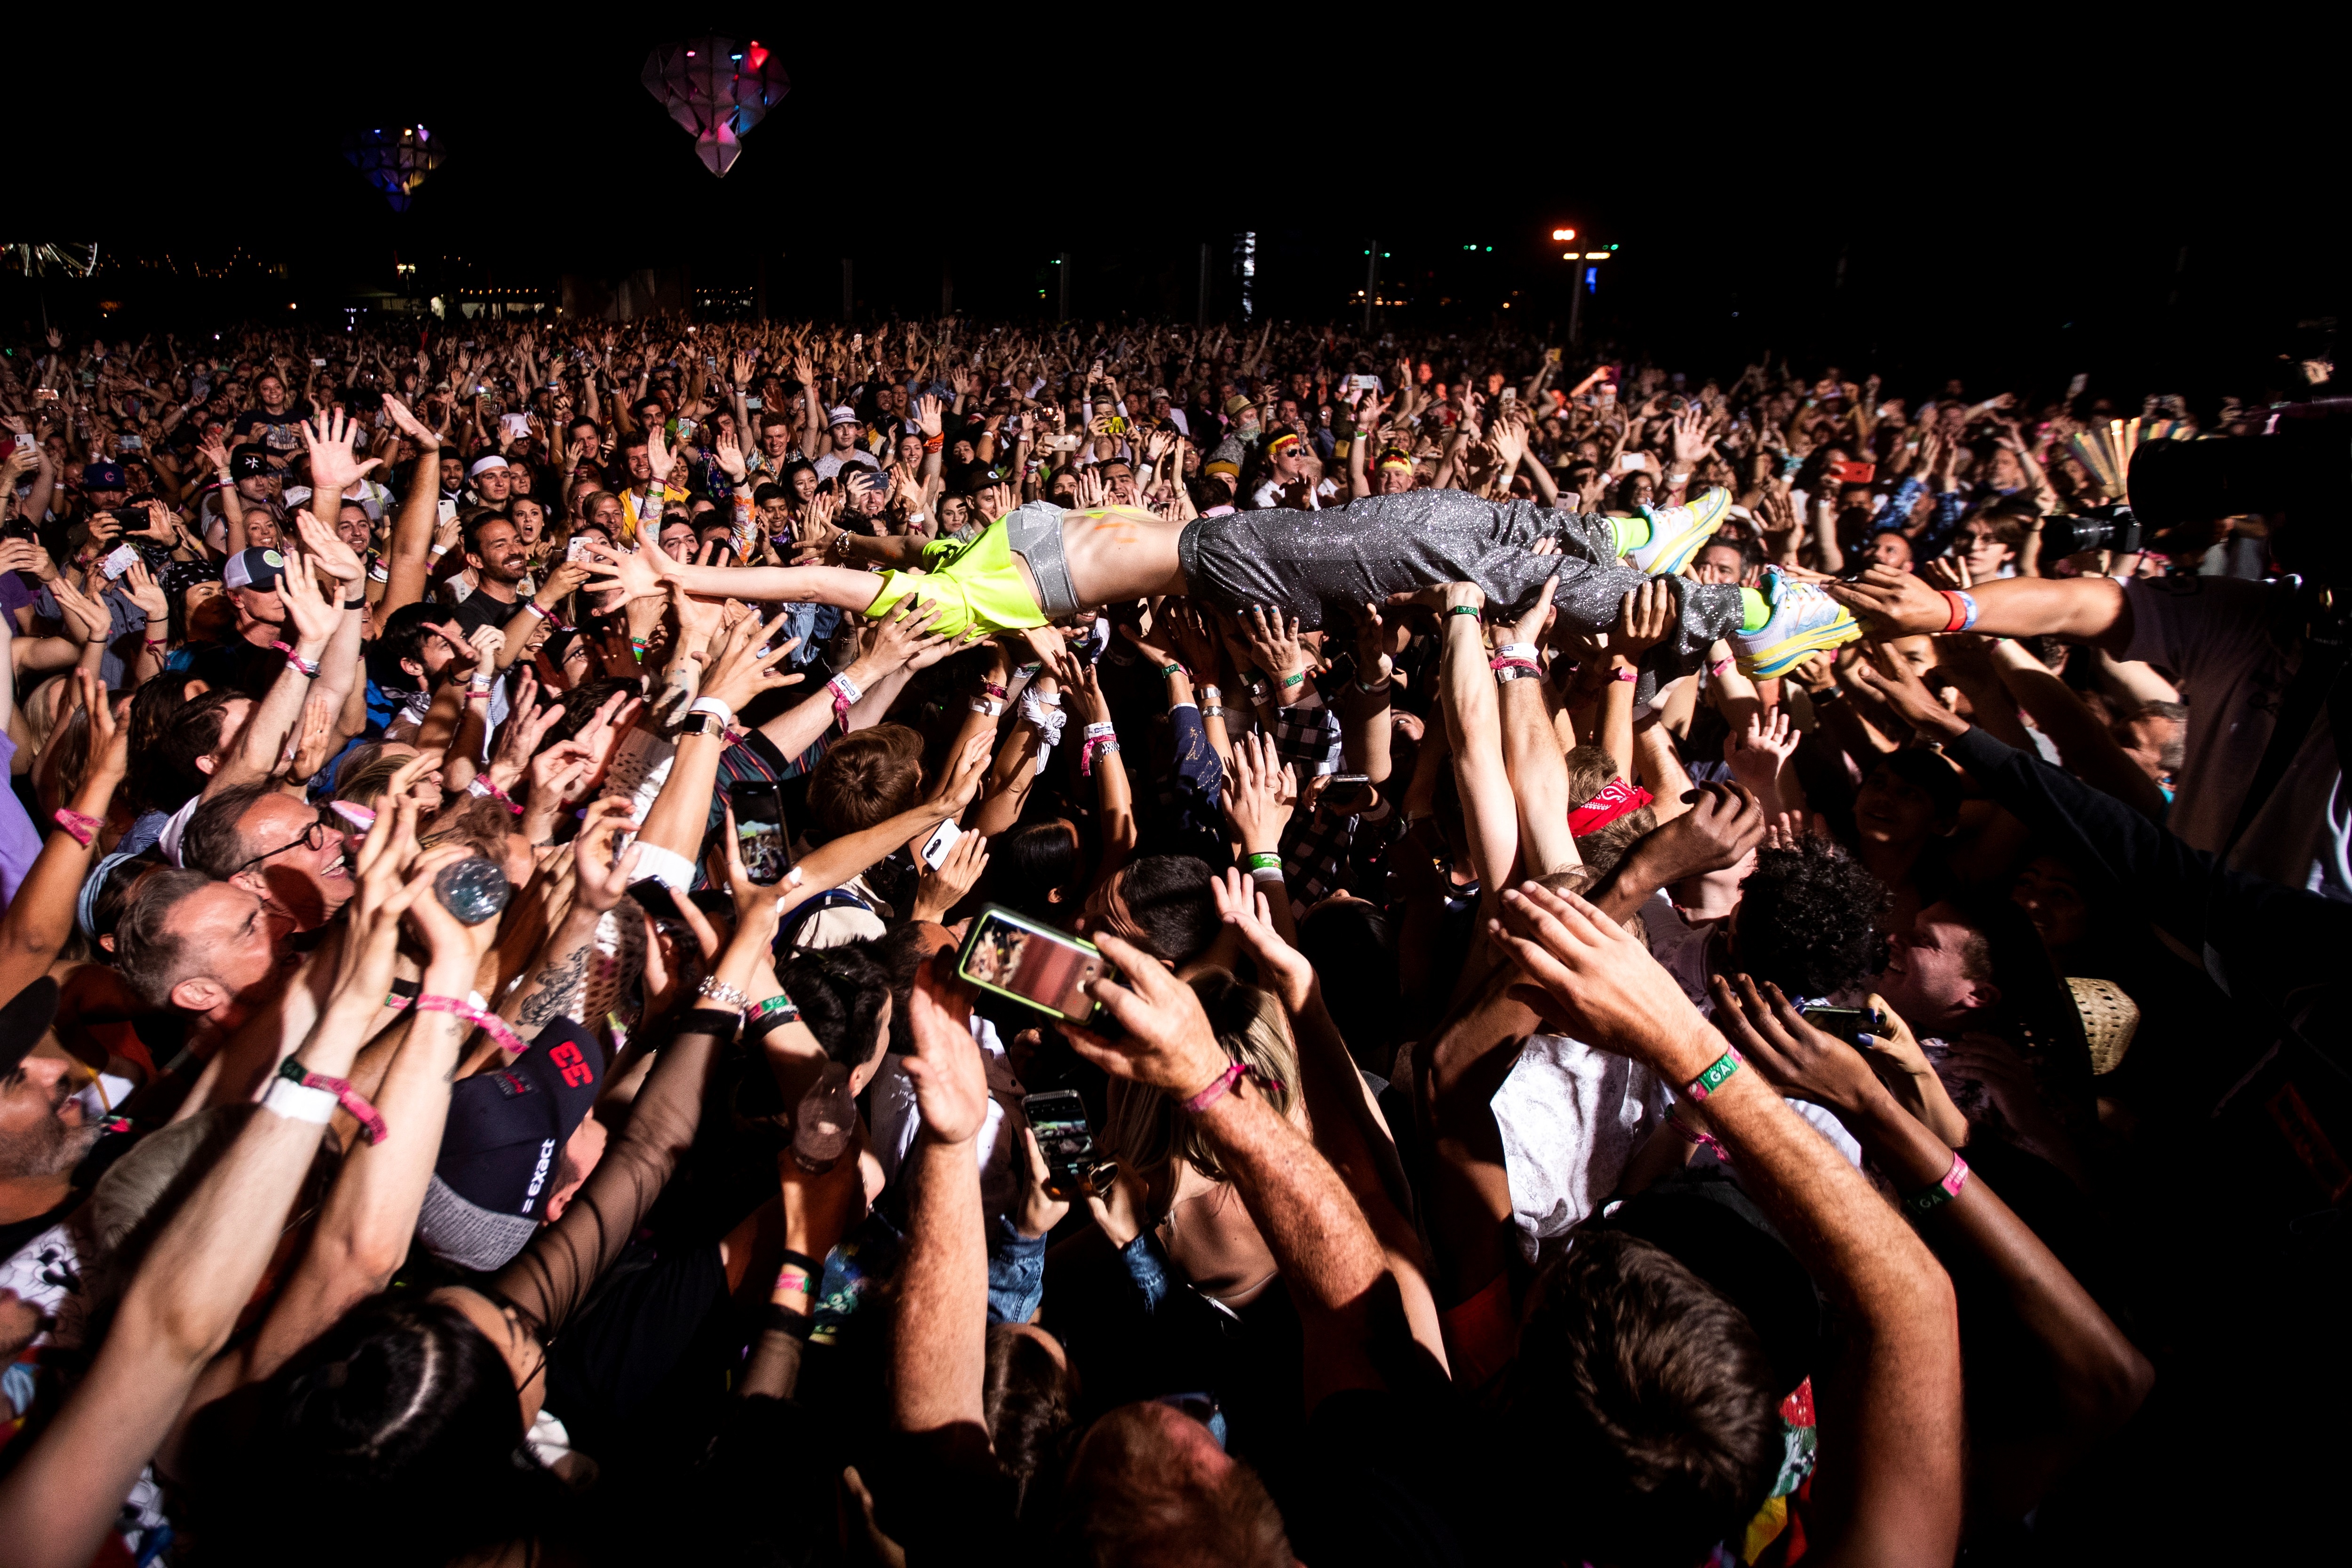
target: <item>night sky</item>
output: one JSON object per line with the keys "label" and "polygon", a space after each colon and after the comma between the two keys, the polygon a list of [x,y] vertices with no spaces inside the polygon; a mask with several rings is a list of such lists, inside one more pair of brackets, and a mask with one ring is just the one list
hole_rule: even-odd
{"label": "night sky", "polygon": [[[1507,28],[1485,7],[1349,11],[1344,40],[1325,11],[1169,8],[1143,28],[1028,9],[840,13],[858,27],[773,32],[774,13],[655,8],[676,21],[485,6],[480,27],[396,30],[397,12],[321,37],[289,8],[254,19],[177,20],[90,39],[34,40],[16,126],[71,127],[16,163],[9,235],[96,239],[126,267],[91,282],[155,320],[334,300],[393,284],[395,256],[428,287],[556,290],[561,278],[683,267],[697,291],[767,284],[774,315],[837,315],[846,255],[863,316],[937,312],[944,270],[965,313],[1050,317],[1059,299],[1054,257],[1071,256],[1073,315],[1193,316],[1202,242],[1220,273],[1213,316],[1236,308],[1226,271],[1235,233],[1258,235],[1260,308],[1297,320],[1350,317],[1374,240],[1397,325],[1474,331],[1505,321],[1562,337],[1571,277],[1550,229],[1622,246],[1588,301],[1587,337],[1711,372],[1769,351],[1934,391],[1948,374],[1985,388],[2090,372],[2119,390],[2263,391],[2343,308],[2346,277],[2340,89],[2284,62],[2342,56],[2316,29],[2136,31],[2115,15],[2056,27],[2024,11],[1877,12],[1796,28],[1654,7],[1610,12],[1571,5]],[[711,30],[761,38],[794,83],[720,182],[638,80],[653,44]],[[394,214],[340,155],[348,131],[421,120],[450,151],[407,214]],[[53,285],[40,301],[70,317],[98,296]],[[0,287],[6,325],[24,313],[23,280]],[[237,259],[226,279],[189,276]]]}

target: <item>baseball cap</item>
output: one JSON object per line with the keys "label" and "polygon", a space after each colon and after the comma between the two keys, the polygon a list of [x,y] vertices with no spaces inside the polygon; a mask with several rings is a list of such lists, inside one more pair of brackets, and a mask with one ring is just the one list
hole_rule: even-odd
{"label": "baseball cap", "polygon": [[231,477],[239,480],[248,477],[265,476],[271,472],[268,464],[266,449],[257,444],[245,444],[237,447],[231,453]]}
{"label": "baseball cap", "polygon": [[275,549],[249,548],[229,558],[223,567],[222,580],[227,589],[250,589],[256,591],[275,591],[286,565],[285,558]]}
{"label": "baseball cap", "polygon": [[593,1036],[573,1020],[558,1019],[511,1064],[461,1080],[454,1086],[441,1146],[419,1216],[417,1237],[435,1256],[461,1268],[483,1271],[501,1267],[523,1249],[543,1220],[560,1152],[595,1103],[604,1075],[605,1055]]}
{"label": "baseball cap", "polygon": [[468,470],[468,477],[478,476],[487,471],[497,469],[505,469],[510,465],[502,455],[492,454],[477,460]]}
{"label": "baseball cap", "polygon": [[829,423],[835,425],[845,423],[860,423],[855,411],[847,405],[840,405],[833,408],[829,414]]}
{"label": "baseball cap", "polygon": [[86,491],[126,489],[127,482],[122,465],[111,461],[100,461],[87,465],[83,470],[82,484]]}

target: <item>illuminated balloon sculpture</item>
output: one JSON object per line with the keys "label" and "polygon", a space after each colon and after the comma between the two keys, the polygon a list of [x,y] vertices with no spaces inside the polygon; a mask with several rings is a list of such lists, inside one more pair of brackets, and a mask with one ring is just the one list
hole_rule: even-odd
{"label": "illuminated balloon sculpture", "polygon": [[443,150],[425,126],[417,125],[374,130],[352,135],[344,143],[345,156],[388,201],[395,212],[405,212],[415,191],[443,162]]}
{"label": "illuminated balloon sculpture", "polygon": [[656,48],[647,57],[642,78],[648,91],[660,100],[673,120],[695,137],[697,154],[714,175],[724,177],[740,152],[740,141],[790,89],[790,79],[756,39],[740,46],[730,37],[713,36]]}

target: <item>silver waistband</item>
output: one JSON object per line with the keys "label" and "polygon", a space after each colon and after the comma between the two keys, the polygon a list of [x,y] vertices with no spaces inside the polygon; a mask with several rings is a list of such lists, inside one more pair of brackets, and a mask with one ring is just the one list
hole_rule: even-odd
{"label": "silver waistband", "polygon": [[1035,581],[1044,614],[1049,621],[1073,614],[1084,608],[1078,601],[1066,565],[1062,528],[1065,508],[1048,502],[1031,501],[1007,515],[1005,521],[1009,548],[1026,562]]}

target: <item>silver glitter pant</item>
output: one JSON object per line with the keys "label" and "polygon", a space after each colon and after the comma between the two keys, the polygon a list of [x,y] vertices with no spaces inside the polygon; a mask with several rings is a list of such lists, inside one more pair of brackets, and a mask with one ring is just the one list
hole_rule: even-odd
{"label": "silver glitter pant", "polygon": [[[1553,573],[1560,577],[1554,598],[1563,620],[1579,630],[1602,630],[1614,622],[1623,596],[1649,580],[1617,559],[1611,520],[1521,501],[1489,502],[1461,492],[1422,489],[1314,512],[1283,509],[1245,511],[1195,520],[1180,538],[1180,558],[1191,593],[1231,612],[1274,606],[1297,616],[1303,629],[1321,627],[1328,611],[1344,625],[1343,609],[1454,580],[1476,583],[1495,610],[1524,613]],[[1742,613],[1736,585],[1701,585],[1680,577],[1669,579],[1679,606],[1677,632],[1644,661],[1643,696],[1658,680],[1695,668],[1714,641],[1737,632]],[[1559,555],[1530,555],[1531,547],[1545,537],[1559,539]]]}

